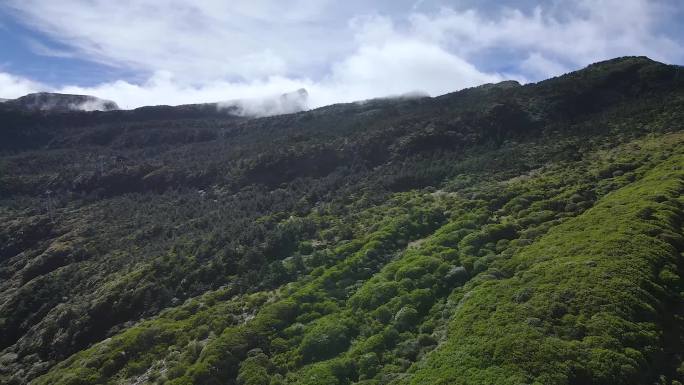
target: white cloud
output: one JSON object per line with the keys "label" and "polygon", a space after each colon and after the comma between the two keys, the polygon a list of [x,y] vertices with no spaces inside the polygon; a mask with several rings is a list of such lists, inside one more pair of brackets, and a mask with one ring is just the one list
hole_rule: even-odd
{"label": "white cloud", "polygon": [[294,92],[282,94],[277,96],[253,99],[242,99],[230,102],[219,103],[218,109],[229,109],[231,113],[241,116],[270,116],[302,111],[308,108],[308,93],[305,89],[301,89]]}
{"label": "white cloud", "polygon": [[501,75],[482,72],[460,57],[447,51],[441,46],[433,42],[416,39],[397,31],[389,20],[382,18],[373,18],[366,22],[357,36],[360,46],[356,52],[341,62],[335,64],[330,77],[325,80],[321,86],[333,92],[325,102],[331,102],[336,98],[342,97],[343,101],[350,101],[388,95],[396,95],[416,91],[422,91],[432,95],[437,95],[464,88],[490,82],[496,82],[504,79]]}
{"label": "white cloud", "polygon": [[623,55],[646,55],[666,62],[681,62],[684,58],[682,43],[660,32],[660,27],[671,18],[673,3],[656,0],[578,0],[574,2],[546,2],[527,11],[510,6],[495,12],[474,9],[430,8],[427,1],[393,1],[370,4],[353,0],[344,4],[329,0],[284,2],[273,0],[232,1],[200,0],[194,2],[141,0],[122,3],[108,0],[9,0],[9,5],[21,20],[48,35],[81,57],[150,74],[147,81],[137,84],[122,80],[90,87],[72,86],[60,87],[57,91],[90,94],[115,101],[124,108],[155,104],[181,104],[240,99],[268,98],[303,88],[308,89],[310,107],[418,91],[436,95],[487,82],[494,82],[507,78],[536,80],[563,73],[597,61]]}
{"label": "white cloud", "polygon": [[10,0],[7,5],[32,27],[45,32],[63,44],[74,47],[92,60],[153,72],[161,70],[171,71],[185,81],[206,81],[221,77],[236,79],[251,79],[255,77],[282,75],[291,69],[306,69],[311,55],[304,55],[307,49],[313,49],[316,55],[325,57],[330,50],[320,37],[331,34],[317,18],[327,6],[328,1],[311,1],[299,0],[286,2],[267,0],[236,1],[202,0],[195,1],[173,0],[161,2],[154,0],[129,1],[125,3],[107,0],[65,0],[57,2],[48,0]]}
{"label": "white cloud", "polygon": [[161,71],[156,73],[145,83],[139,85],[123,81],[111,82],[92,87],[68,86],[54,90],[63,93],[88,94],[115,101],[122,108],[128,109],[148,105],[168,104],[173,105],[224,101],[240,99],[254,99],[269,98],[281,94],[285,91],[293,91],[305,87],[311,83],[305,80],[295,80],[277,76],[270,77],[266,79],[249,82],[239,82],[217,81],[201,85],[189,85],[175,79],[171,73]]}
{"label": "white cloud", "polygon": [[521,70],[526,73],[537,74],[542,77],[547,78],[570,72],[570,69],[562,64],[548,58],[538,52],[534,52],[527,57],[521,64]]}
{"label": "white cloud", "polygon": [[410,92],[425,92],[436,95],[471,86],[503,80],[502,75],[483,73],[461,58],[446,51],[437,44],[425,41],[415,40],[398,31],[388,18],[369,18],[362,22],[356,21],[358,49],[345,59],[333,64],[329,75],[315,81],[307,78],[272,76],[247,82],[218,80],[198,85],[187,84],[167,71],[157,71],[145,84],[137,85],[122,81],[104,84],[94,87],[64,87],[59,92],[91,94],[116,101],[123,109],[153,104],[182,104],[239,99],[268,98],[302,88],[309,92],[309,107],[313,108],[333,103],[354,101],[390,95],[398,95]]}
{"label": "white cloud", "polygon": [[444,7],[437,16],[417,14],[412,17],[412,26],[416,34],[426,39],[441,42],[463,57],[471,57],[490,50],[507,50],[517,53],[524,53],[546,59],[547,64],[555,61],[569,63],[576,67],[619,56],[634,55],[645,55],[657,60],[676,62],[684,59],[681,43],[656,32],[667,18],[668,9],[662,2],[646,0],[580,0],[561,11],[556,7],[545,8],[538,5],[531,13],[525,13],[517,9],[505,8],[498,16],[486,16],[475,10],[458,11]]}
{"label": "white cloud", "polygon": [[30,37],[29,39],[26,39],[26,44],[28,45],[32,52],[38,55],[45,56],[61,58],[72,58],[76,55],[70,52],[50,47],[39,41]]}
{"label": "white cloud", "polygon": [[32,92],[35,92],[45,87],[44,86],[32,81],[6,73],[0,72],[0,97],[8,99],[16,98]]}

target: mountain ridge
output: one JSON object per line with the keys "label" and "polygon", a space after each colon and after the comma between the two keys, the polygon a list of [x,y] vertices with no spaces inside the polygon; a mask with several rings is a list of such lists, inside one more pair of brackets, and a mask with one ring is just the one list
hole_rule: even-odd
{"label": "mountain ridge", "polygon": [[31,93],[15,99],[8,99],[3,101],[3,107],[8,108],[13,108],[30,112],[61,112],[84,111],[111,111],[120,109],[115,102],[98,98],[93,96],[45,92]]}

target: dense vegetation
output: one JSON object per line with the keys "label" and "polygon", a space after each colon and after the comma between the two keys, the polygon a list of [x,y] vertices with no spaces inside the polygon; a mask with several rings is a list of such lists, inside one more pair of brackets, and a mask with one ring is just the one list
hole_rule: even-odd
{"label": "dense vegetation", "polygon": [[624,58],[593,65],[576,73],[525,86],[512,82],[478,87],[435,98],[368,101],[261,119],[240,118],[213,111],[161,109],[55,114],[0,109],[0,384],[342,384],[684,384],[684,69],[639,58]]}

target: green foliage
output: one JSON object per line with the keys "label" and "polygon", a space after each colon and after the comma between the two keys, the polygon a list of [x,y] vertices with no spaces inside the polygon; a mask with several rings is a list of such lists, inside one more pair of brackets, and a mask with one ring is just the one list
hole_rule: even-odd
{"label": "green foliage", "polygon": [[[668,242],[659,235],[672,232],[681,233],[681,225],[684,220],[683,202],[675,200],[684,190],[684,156],[674,158],[651,171],[640,181],[608,196],[590,211],[551,230],[537,242],[501,264],[500,268],[509,272],[504,279],[492,281],[475,280],[468,284],[469,296],[461,302],[459,310],[450,322],[450,339],[406,382],[417,384],[432,378],[445,382],[516,384],[522,382],[552,384],[593,383],[597,384],[644,383],[659,369],[646,363],[658,361],[665,353],[658,336],[669,328],[656,309],[667,309],[667,299],[661,296],[661,285],[669,280],[667,272],[664,277],[653,273],[680,252],[674,242]],[[663,221],[649,221],[639,217],[645,208]],[[456,366],[452,364],[452,357],[463,357]]]}
{"label": "green foliage", "polygon": [[300,351],[303,358],[304,362],[308,362],[317,361],[333,357],[348,348],[353,332],[353,330],[346,324],[350,323],[344,320],[328,318],[322,318],[315,323],[305,334],[300,345]]}

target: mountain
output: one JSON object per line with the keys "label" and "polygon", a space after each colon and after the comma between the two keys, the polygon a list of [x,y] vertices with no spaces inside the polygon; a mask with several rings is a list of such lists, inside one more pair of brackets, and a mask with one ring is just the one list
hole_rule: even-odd
{"label": "mountain", "polygon": [[131,111],[36,113],[0,108],[0,318],[0,382],[10,384],[475,384],[676,384],[684,382],[684,69],[637,56],[596,63],[582,70],[533,84],[504,83],[485,85],[437,97],[386,98],[260,118],[217,112],[217,108],[149,107]]}
{"label": "mountain", "polygon": [[3,107],[16,109],[33,112],[59,112],[82,111],[105,111],[118,110],[119,108],[116,103],[91,96],[42,92],[29,94],[15,99],[4,101]]}

